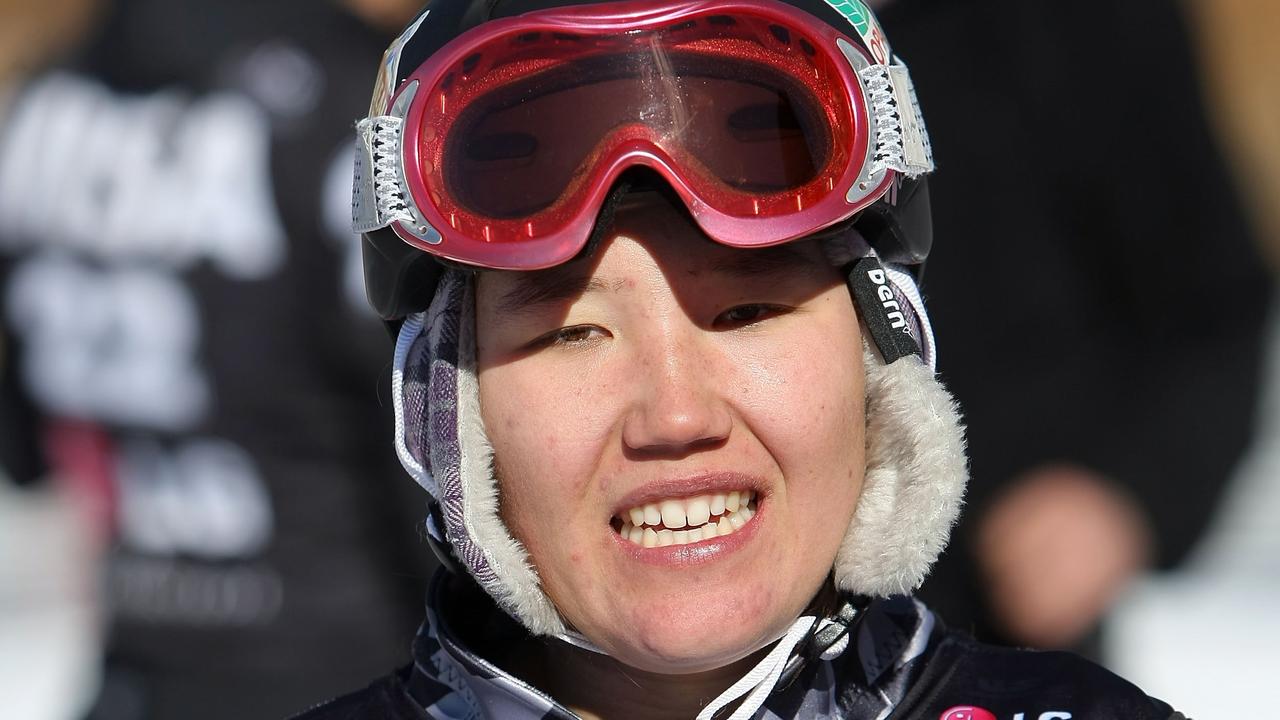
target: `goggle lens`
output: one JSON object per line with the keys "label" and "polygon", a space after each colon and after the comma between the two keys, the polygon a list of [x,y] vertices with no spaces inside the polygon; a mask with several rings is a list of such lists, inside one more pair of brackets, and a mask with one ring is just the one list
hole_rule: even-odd
{"label": "goggle lens", "polygon": [[[670,151],[689,172],[700,172],[733,189],[756,195],[792,190],[812,181],[829,160],[832,142],[819,100],[807,88],[767,65],[684,53],[663,56],[662,71],[655,69],[653,55],[613,55],[576,60],[473,100],[455,121],[443,146],[444,185],[462,208],[483,216],[501,219],[531,216],[549,208],[562,196],[572,195],[575,180],[581,181],[594,153],[630,139],[647,139]],[[650,92],[654,85],[667,92],[657,96]]]}

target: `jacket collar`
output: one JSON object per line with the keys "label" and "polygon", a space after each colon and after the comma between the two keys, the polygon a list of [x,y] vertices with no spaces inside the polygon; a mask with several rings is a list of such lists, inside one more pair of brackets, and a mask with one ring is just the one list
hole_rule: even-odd
{"label": "jacket collar", "polygon": [[[756,717],[768,718],[844,718],[872,720],[885,717],[903,700],[931,655],[943,630],[931,611],[913,598],[902,596],[862,603],[849,600],[843,607],[853,607],[847,635],[823,654],[823,643],[801,644],[796,653],[810,652],[812,658],[776,688]],[[497,666],[485,656],[485,648],[501,647],[528,637],[523,628],[499,610],[483,592],[441,571],[434,577],[428,595],[427,616],[413,644],[413,665],[405,687],[416,703],[432,718],[500,717],[514,720],[573,719],[577,716],[545,693]]]}

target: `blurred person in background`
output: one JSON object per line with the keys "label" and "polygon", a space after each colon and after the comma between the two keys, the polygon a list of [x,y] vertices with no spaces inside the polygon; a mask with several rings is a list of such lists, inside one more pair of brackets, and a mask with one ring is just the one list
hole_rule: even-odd
{"label": "blurred person in background", "polygon": [[1201,60],[1204,92],[1212,110],[1210,116],[1226,147],[1245,199],[1261,231],[1260,235],[1273,272],[1280,269],[1280,84],[1275,81],[1280,69],[1280,44],[1274,41],[1280,34],[1280,5],[1268,0],[1216,0],[1210,3],[1188,3],[1186,9]]}
{"label": "blurred person in background", "polygon": [[102,584],[108,623],[105,675],[92,718],[269,718],[294,713],[337,684],[348,685],[404,658],[431,562],[417,544],[418,503],[399,499],[401,471],[389,456],[389,408],[378,405],[379,383],[386,380],[385,332],[368,312],[359,283],[358,245],[349,228],[351,121],[367,108],[369,75],[392,31],[418,4],[125,0],[107,5],[79,57],[63,71],[31,75],[14,87],[0,133],[0,316],[13,341],[6,353],[5,417],[30,409],[17,425],[31,432],[38,459],[86,493],[107,499],[111,544]]}
{"label": "blurred person in background", "polygon": [[[95,692],[100,676],[100,629],[98,594],[94,574],[101,555],[102,526],[89,498],[76,491],[69,478],[51,475],[40,447],[39,413],[19,381],[21,346],[8,325],[0,318],[0,608],[0,696],[5,716],[30,720],[62,720],[81,716]],[[5,0],[0,3],[0,119],[9,116],[17,89],[33,74],[63,59],[93,20],[97,3],[90,0]],[[0,255],[0,278],[8,274],[13,258]]]}
{"label": "blurred person in background", "polygon": [[[1273,294],[1265,379],[1254,443],[1234,473],[1229,489],[1203,541],[1176,573],[1145,577],[1108,618],[1107,654],[1113,667],[1153,690],[1178,688],[1185,711],[1196,717],[1251,717],[1261,715],[1258,689],[1269,686],[1276,674],[1275,648],[1280,642],[1280,619],[1271,600],[1280,590],[1280,453],[1280,305]],[[1185,5],[1201,63],[1201,79],[1214,126],[1219,133],[1257,227],[1273,273],[1280,268],[1280,85],[1275,81],[1280,74],[1280,4],[1265,0],[1217,0]]]}
{"label": "blurred person in background", "polygon": [[938,306],[934,321],[943,348],[940,370],[965,410],[972,474],[968,505],[953,542],[921,592],[951,623],[968,624],[983,640],[1043,647],[1070,647],[1097,657],[1098,627],[1111,603],[1144,566],[1175,567],[1199,538],[1252,432],[1257,404],[1264,321],[1270,286],[1231,180],[1209,131],[1181,6],[1132,0],[1084,5],[1010,0],[976,4],[941,0],[882,1],[884,25],[910,64],[929,118],[939,169],[931,185],[940,242],[927,271],[929,299]]}

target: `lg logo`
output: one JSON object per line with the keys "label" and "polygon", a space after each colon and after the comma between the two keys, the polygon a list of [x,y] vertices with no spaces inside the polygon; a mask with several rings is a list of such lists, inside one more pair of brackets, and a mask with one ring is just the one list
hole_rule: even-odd
{"label": "lg logo", "polygon": [[[982,708],[971,706],[957,706],[949,709],[941,714],[939,720],[999,720],[993,713]],[[1024,712],[1020,712],[1013,715],[1011,720],[1069,720],[1073,717],[1070,712],[1058,711],[1047,711],[1033,717]]]}

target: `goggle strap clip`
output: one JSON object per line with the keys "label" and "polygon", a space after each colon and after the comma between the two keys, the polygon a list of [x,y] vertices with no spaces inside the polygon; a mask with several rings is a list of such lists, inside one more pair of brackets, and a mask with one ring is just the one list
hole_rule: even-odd
{"label": "goggle strap clip", "polygon": [[922,117],[917,96],[907,67],[895,57],[893,65],[871,65],[858,72],[866,87],[873,121],[876,147],[872,161],[872,177],[890,168],[912,178],[931,172],[934,168],[932,149]]}
{"label": "goggle strap clip", "polygon": [[353,230],[358,233],[368,232],[389,226],[394,221],[411,223],[415,220],[409,209],[407,193],[400,180],[401,173],[399,168],[403,120],[393,116],[376,116],[362,119],[357,125],[357,149],[353,182]]}
{"label": "goggle strap clip", "polygon": [[353,182],[353,232],[368,233],[397,223],[400,230],[427,244],[439,244],[442,239],[440,233],[427,222],[414,202],[405,175],[403,150],[405,119],[418,90],[417,80],[409,83],[398,95],[387,115],[375,115],[357,122],[357,143]]}

